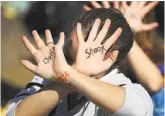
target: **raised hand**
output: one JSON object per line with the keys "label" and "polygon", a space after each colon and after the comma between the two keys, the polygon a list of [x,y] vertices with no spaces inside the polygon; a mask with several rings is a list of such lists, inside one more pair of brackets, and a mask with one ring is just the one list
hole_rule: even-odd
{"label": "raised hand", "polygon": [[82,73],[88,75],[96,75],[100,73],[109,69],[111,65],[115,62],[118,54],[118,51],[115,51],[111,53],[112,58],[113,59],[109,58],[105,60],[104,61],[104,57],[107,51],[119,37],[122,31],[121,27],[120,29],[119,27],[110,38],[108,38],[104,44],[101,44],[101,43],[106,35],[107,32],[110,26],[111,21],[108,18],[105,22],[105,23],[100,32],[97,33],[101,21],[100,19],[96,19],[88,37],[87,41],[85,43],[81,30],[81,25],[79,22],[77,25],[77,31],[78,45],[79,43],[78,48],[75,65],[75,68]]}
{"label": "raised hand", "polygon": [[[54,46],[52,36],[49,30],[47,30],[45,31],[46,37],[47,47],[41,38],[39,36],[37,32],[38,31],[33,31],[32,33],[38,47],[38,49],[35,48],[24,35],[23,38],[22,37],[25,47],[27,48],[34,58],[37,64],[38,65],[35,65],[30,62],[26,60],[22,60],[21,63],[29,70],[36,75],[37,75],[43,78],[50,80],[55,80],[57,77],[57,73],[58,73],[62,70],[60,69],[61,63],[64,68],[66,64],[65,58],[62,56],[60,55],[63,54],[62,49],[64,38],[64,33],[62,33],[61,32],[59,41],[56,46],[55,44]],[[60,57],[62,57],[60,59],[59,61],[59,57]],[[56,60],[54,59],[56,56]],[[60,62],[61,61],[63,62]]]}
{"label": "raised hand", "polygon": [[[101,0],[102,4],[97,3],[99,2],[94,1],[90,1],[90,5],[91,4],[93,8],[107,8],[107,9],[111,7],[110,3],[114,4],[113,5],[112,7],[118,9],[120,8],[119,5],[120,2],[118,1],[111,2],[113,1],[109,2],[111,1],[102,1]],[[85,11],[88,11],[92,9],[92,8],[86,5],[83,6],[83,7]]]}
{"label": "raised hand", "polygon": [[156,28],[157,26],[158,28],[158,24],[157,22],[153,22],[149,24],[147,24],[143,23],[143,19],[149,11],[153,9],[159,2],[158,1],[150,2],[147,4],[147,1],[139,1],[141,2],[135,1],[131,2],[131,3],[129,6],[126,1],[122,1],[122,4],[119,9],[122,11],[130,26],[135,33],[143,31],[148,31]]}
{"label": "raised hand", "polygon": [[[147,1],[139,1],[141,2],[135,1],[131,2],[131,3],[129,6],[126,1],[118,2],[120,1],[114,1],[113,3],[113,7],[120,10],[124,15],[128,22],[128,23],[133,31],[136,33],[144,31],[149,31],[154,29],[159,26],[157,22],[153,22],[148,24],[143,23],[143,19],[149,11],[153,9],[159,2],[160,1],[149,2],[147,5]],[[102,5],[95,1],[90,1],[90,2],[94,9],[95,8],[108,8],[110,7],[110,3],[107,1],[102,1]],[[92,8],[86,5],[83,6],[85,7],[83,7],[85,11],[88,11],[92,9]]]}
{"label": "raised hand", "polygon": [[[107,1],[102,1],[102,5],[95,1],[90,1],[90,3],[93,7],[94,8],[109,8],[110,7],[110,3]],[[92,8],[86,5],[83,6],[83,7],[85,11],[88,11],[92,9]]]}

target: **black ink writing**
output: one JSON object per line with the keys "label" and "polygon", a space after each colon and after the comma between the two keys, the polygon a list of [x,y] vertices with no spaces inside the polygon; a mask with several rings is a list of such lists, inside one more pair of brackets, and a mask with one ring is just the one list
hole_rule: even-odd
{"label": "black ink writing", "polygon": [[88,54],[87,58],[88,58],[92,55],[94,55],[94,53],[100,52],[102,53],[107,50],[104,48],[104,44],[103,46],[99,46],[99,47],[92,49],[90,46],[90,48],[85,50],[85,53]]}
{"label": "black ink writing", "polygon": [[46,58],[43,59],[43,62],[46,64],[50,63],[49,62],[52,58],[54,54],[55,47],[52,47],[52,50],[50,50],[50,55]]}
{"label": "black ink writing", "polygon": [[44,58],[43,61],[46,65],[49,61],[49,59],[48,58]]}

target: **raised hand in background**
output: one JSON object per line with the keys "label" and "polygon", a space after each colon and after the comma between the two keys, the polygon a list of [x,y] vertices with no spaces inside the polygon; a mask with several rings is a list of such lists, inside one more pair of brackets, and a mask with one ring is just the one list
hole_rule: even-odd
{"label": "raised hand in background", "polygon": [[[145,24],[143,21],[143,19],[146,15],[148,13],[159,3],[159,1],[155,1],[151,2],[143,1],[137,2],[139,1],[134,1],[130,2],[130,5],[128,5],[126,1],[118,2],[120,1],[114,1],[113,3],[113,7],[119,9],[123,14],[127,20],[129,25],[130,25],[131,29],[136,33],[144,31],[149,31],[154,29],[159,26],[157,22],[152,22],[148,24]],[[102,5],[95,1],[90,1],[90,2],[94,9],[95,8],[108,8],[110,7],[110,3],[107,1],[102,1]],[[92,8],[86,5],[83,6],[85,7],[83,7],[85,11],[88,11],[92,9]]]}

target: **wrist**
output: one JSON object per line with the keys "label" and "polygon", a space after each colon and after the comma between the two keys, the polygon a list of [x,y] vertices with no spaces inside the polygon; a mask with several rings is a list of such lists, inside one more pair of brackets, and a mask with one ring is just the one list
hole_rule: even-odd
{"label": "wrist", "polygon": [[72,66],[72,68],[76,69],[78,72],[87,76],[91,76],[90,75],[89,73],[85,71],[81,68],[76,65],[76,64],[75,62]]}
{"label": "wrist", "polygon": [[59,84],[65,85],[69,85],[70,87],[70,78],[69,71],[70,73],[71,69],[74,69],[69,65],[63,67],[66,67],[62,70],[57,71],[59,72],[56,71],[56,77],[54,77],[55,82]]}

